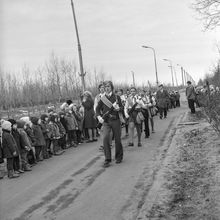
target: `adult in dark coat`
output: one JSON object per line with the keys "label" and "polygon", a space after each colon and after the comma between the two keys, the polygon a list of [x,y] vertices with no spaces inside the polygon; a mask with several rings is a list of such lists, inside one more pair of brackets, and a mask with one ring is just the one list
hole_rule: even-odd
{"label": "adult in dark coat", "polygon": [[161,120],[164,116],[165,119],[167,116],[167,103],[169,100],[169,95],[167,91],[168,90],[165,90],[162,84],[160,86],[159,84],[159,89],[156,94],[156,100],[158,108],[159,108],[160,118]]}
{"label": "adult in dark coat", "polygon": [[46,143],[40,126],[40,119],[36,117],[31,117],[31,122],[33,123],[32,127],[34,138],[35,136],[35,141],[34,145],[36,153],[36,159],[38,161],[36,162],[44,160],[42,158],[42,149],[44,145],[45,147]]}
{"label": "adult in dark coat", "polygon": [[192,114],[196,113],[195,112],[195,106],[196,94],[194,86],[191,84],[191,81],[187,81],[186,96],[188,101],[188,105],[190,109]]}
{"label": "adult in dark coat", "polygon": [[89,137],[89,138],[88,142],[97,141],[94,136],[97,123],[96,123],[94,107],[94,101],[93,101],[91,93],[89,91],[85,91],[83,95],[82,106],[83,104],[84,110],[84,128],[87,129],[88,129]]}
{"label": "adult in dark coat", "polygon": [[[108,167],[110,164],[112,159],[111,156],[110,138],[111,136],[110,134],[112,131],[115,139],[115,155],[116,163],[121,163],[123,159],[123,149],[121,141],[121,124],[119,116],[119,111],[122,111],[123,108],[120,97],[114,94],[113,91],[113,85],[111,81],[107,81],[109,82],[105,82],[105,89],[106,93],[98,103],[96,110],[97,117],[100,123],[103,123],[103,144],[105,156],[105,161],[103,165],[104,167]],[[108,112],[110,113],[105,118],[104,115]]]}
{"label": "adult in dark coat", "polygon": [[8,177],[11,178],[19,177],[19,175],[14,173],[13,166],[14,157],[18,156],[18,152],[17,148],[16,143],[12,135],[10,134],[11,130],[11,123],[8,121],[4,121],[2,124],[2,132],[3,130],[2,137],[2,142],[3,154],[4,156],[7,160],[7,165]]}

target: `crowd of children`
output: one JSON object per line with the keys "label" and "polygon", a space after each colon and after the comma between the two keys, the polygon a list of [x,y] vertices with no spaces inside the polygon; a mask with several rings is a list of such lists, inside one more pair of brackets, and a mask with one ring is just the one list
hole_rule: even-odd
{"label": "crowd of children", "polygon": [[[14,178],[18,177],[23,173],[32,170],[32,166],[36,165],[39,162],[54,156],[60,156],[68,147],[76,147],[82,143],[82,137],[83,117],[84,119],[83,111],[80,107],[73,103],[69,99],[69,104],[65,103],[65,106],[61,106],[61,111],[57,113],[54,109],[49,109],[47,114],[43,114],[39,117],[23,117],[18,120],[11,119],[5,120],[1,119],[1,130],[0,163],[3,163],[5,157],[6,161],[8,174],[8,178]],[[0,175],[1,179],[4,176]]]}

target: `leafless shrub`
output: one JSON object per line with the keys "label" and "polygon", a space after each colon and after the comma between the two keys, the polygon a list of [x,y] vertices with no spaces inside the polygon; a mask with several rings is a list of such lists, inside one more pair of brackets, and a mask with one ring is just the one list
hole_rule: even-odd
{"label": "leafless shrub", "polygon": [[203,22],[204,29],[207,30],[211,30],[219,26],[220,26],[220,0],[194,0],[194,3],[192,4],[192,8],[198,13],[199,17]]}

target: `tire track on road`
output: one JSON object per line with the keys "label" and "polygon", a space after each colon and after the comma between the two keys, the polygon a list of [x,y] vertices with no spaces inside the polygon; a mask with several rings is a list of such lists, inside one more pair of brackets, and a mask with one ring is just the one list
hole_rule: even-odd
{"label": "tire track on road", "polygon": [[181,116],[173,118],[170,122],[167,129],[162,137],[158,146],[157,145],[158,150],[150,162],[149,160],[148,163],[144,169],[131,194],[130,197],[122,208],[120,212],[120,215],[121,219],[126,220],[132,220],[136,219],[141,209],[150,190],[155,180],[157,174],[160,169],[165,158],[170,145],[175,134],[177,129],[175,125],[176,125],[178,121],[182,119],[182,114]]}
{"label": "tire track on road", "polygon": [[[34,204],[28,208],[18,217],[14,218],[16,220],[23,220],[30,219],[33,213],[38,210],[41,209],[49,203],[56,199],[62,192],[66,190],[69,185],[72,184],[77,176],[81,175],[90,168],[99,160],[100,160],[102,156],[100,155],[98,155],[91,160],[82,168],[70,175],[73,178],[69,178],[65,180],[54,189],[48,192],[47,195],[42,197],[40,202]],[[94,177],[92,177],[93,183],[95,180],[95,179],[93,180]],[[89,187],[92,184],[88,184]],[[102,172],[101,172],[97,177],[102,173]],[[103,169],[103,172],[104,172],[105,169]]]}

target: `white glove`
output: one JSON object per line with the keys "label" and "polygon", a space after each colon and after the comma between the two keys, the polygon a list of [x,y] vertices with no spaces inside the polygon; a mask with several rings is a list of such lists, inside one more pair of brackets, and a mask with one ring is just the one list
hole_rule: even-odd
{"label": "white glove", "polygon": [[98,116],[97,118],[100,123],[103,124],[104,120],[101,116]]}
{"label": "white glove", "polygon": [[128,120],[129,116],[127,113],[126,114],[125,112],[125,116]]}
{"label": "white glove", "polygon": [[114,101],[113,106],[115,110],[119,110],[119,105],[115,102]]}
{"label": "white glove", "polygon": [[137,104],[141,104],[142,103],[141,100],[137,99],[136,102]]}

